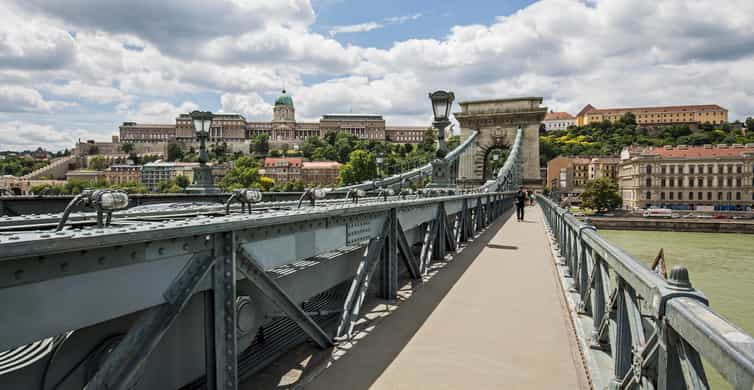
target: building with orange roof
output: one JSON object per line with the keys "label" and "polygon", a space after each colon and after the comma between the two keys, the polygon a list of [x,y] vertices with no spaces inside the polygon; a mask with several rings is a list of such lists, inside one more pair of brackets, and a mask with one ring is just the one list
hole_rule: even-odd
{"label": "building with orange roof", "polygon": [[717,145],[646,147],[629,146],[622,151],[618,169],[619,185],[624,206],[628,208],[639,208],[658,207],[685,210],[745,210],[754,204],[754,144]]}
{"label": "building with orange roof", "polygon": [[715,124],[728,123],[728,110],[716,104],[702,105],[667,106],[598,109],[588,103],[576,116],[576,125],[582,126],[607,120],[614,123],[630,112],[635,115],[637,124],[649,126],[681,124],[702,124],[706,123]]}
{"label": "building with orange roof", "polygon": [[577,199],[582,192],[589,181],[604,177],[617,181],[617,169],[620,159],[616,157],[605,156],[583,157],[559,156],[547,162],[547,179],[546,186],[552,190],[557,192],[562,196]]}
{"label": "building with orange roof", "polygon": [[338,181],[339,175],[342,164],[335,161],[315,161],[313,162],[304,162],[301,170],[303,183],[307,186],[327,185],[335,185]]}
{"label": "building with orange roof", "polygon": [[576,118],[570,114],[566,112],[558,112],[550,111],[545,117],[542,123],[544,124],[546,131],[562,130],[566,130],[567,128],[576,124]]}
{"label": "building with orange roof", "polygon": [[264,159],[263,171],[260,173],[273,179],[277,183],[284,183],[296,181],[302,180],[301,171],[304,162],[302,157],[289,157],[275,158],[269,157]]}

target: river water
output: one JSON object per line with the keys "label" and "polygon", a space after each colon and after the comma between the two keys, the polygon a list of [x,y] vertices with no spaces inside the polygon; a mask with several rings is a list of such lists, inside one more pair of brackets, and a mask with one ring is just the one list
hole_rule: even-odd
{"label": "river water", "polygon": [[[669,272],[673,265],[685,265],[688,269],[693,286],[703,292],[709,299],[711,308],[748,333],[754,335],[754,236],[745,234],[643,231],[622,231],[600,230],[601,235],[637,259],[650,265],[660,248],[664,248],[665,257]],[[712,390],[730,388],[717,374],[711,366],[707,370]]]}

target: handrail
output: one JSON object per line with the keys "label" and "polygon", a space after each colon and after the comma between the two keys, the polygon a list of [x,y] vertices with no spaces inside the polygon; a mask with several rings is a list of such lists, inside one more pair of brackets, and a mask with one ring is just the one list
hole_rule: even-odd
{"label": "handrail", "polygon": [[600,236],[591,225],[580,221],[546,197],[538,195],[537,199],[543,211],[569,276],[578,295],[577,309],[592,318],[595,331],[591,343],[609,353],[613,360],[613,388],[631,388],[634,384],[651,383],[658,388],[676,388],[705,389],[709,388],[701,358],[705,359],[736,389],[751,389],[754,384],[754,339],[709,308],[707,298],[690,284],[687,268],[675,266],[670,272],[667,281],[643,263],[635,259]]}
{"label": "handrail", "polygon": [[[400,184],[402,180],[410,181],[415,180],[421,177],[431,175],[432,171],[432,164],[428,163],[420,167],[401,173],[390,176],[382,179],[372,180],[362,183],[335,188],[338,191],[347,191],[356,189],[369,190],[374,190],[385,187],[393,187]],[[444,159],[448,161],[456,161],[460,156],[473,141],[475,141],[479,133],[478,131],[474,131],[466,140],[447,154]]]}

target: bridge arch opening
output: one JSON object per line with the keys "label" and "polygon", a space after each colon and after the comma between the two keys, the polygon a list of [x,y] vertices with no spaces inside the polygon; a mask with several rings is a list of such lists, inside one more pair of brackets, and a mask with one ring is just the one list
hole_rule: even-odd
{"label": "bridge arch opening", "polygon": [[509,147],[500,143],[497,143],[490,146],[485,152],[483,162],[483,176],[485,180],[493,179],[496,172],[503,166],[510,151]]}

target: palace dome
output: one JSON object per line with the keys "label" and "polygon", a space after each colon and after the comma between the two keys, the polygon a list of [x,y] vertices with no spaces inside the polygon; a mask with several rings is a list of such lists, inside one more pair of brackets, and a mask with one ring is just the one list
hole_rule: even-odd
{"label": "palace dome", "polygon": [[275,102],[275,106],[282,105],[293,107],[293,102],[291,96],[287,94],[285,89],[283,89],[281,95],[276,98]]}

